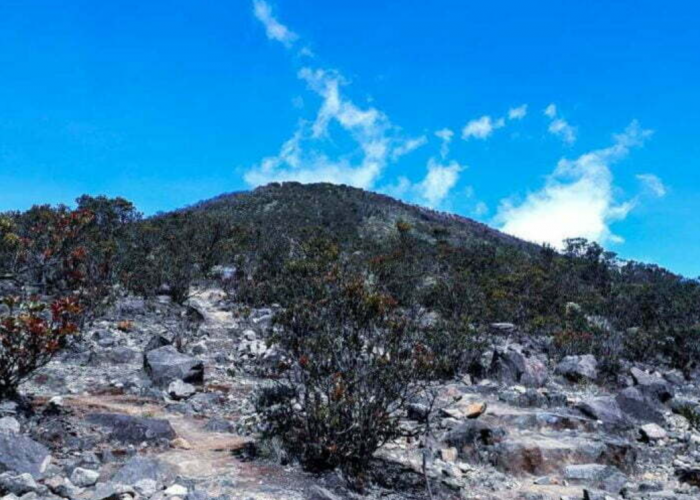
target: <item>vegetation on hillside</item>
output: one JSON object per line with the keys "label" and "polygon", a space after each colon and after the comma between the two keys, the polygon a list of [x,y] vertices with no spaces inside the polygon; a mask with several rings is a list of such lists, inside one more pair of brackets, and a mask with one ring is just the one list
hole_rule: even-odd
{"label": "vegetation on hillside", "polygon": [[[614,374],[620,360],[661,360],[689,373],[700,359],[700,282],[675,275],[655,265],[620,260],[597,244],[580,239],[567,240],[564,252],[523,242],[476,222],[401,203],[391,198],[343,186],[286,183],[221,197],[178,211],[145,218],[126,199],[82,196],[75,208],[42,206],[0,215],[0,294],[6,297],[0,312],[0,366],[14,366],[0,370],[0,397],[12,393],[20,381],[51,358],[79,328],[80,323],[93,316],[116,294],[133,293],[146,296],[168,294],[181,303],[187,299],[191,285],[200,280],[219,278],[236,302],[249,306],[281,305],[271,341],[285,354],[275,372],[279,386],[258,399],[270,432],[281,439],[287,450],[311,470],[340,466],[361,482],[363,471],[376,448],[401,433],[395,417],[423,386],[433,380],[476,370],[492,322],[512,322],[528,333],[549,337],[552,357],[594,353],[608,374]],[[34,353],[25,364],[17,362],[27,351]]]}

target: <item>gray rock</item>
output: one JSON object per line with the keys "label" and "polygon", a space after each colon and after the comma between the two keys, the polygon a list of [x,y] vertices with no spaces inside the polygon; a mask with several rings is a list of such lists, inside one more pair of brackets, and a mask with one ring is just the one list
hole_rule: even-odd
{"label": "gray rock", "polygon": [[196,393],[196,389],[193,385],[186,383],[181,380],[175,380],[169,384],[168,389],[168,394],[172,399],[179,400],[186,399],[192,396]]}
{"label": "gray rock", "polygon": [[674,394],[674,391],[671,385],[665,379],[658,375],[650,374],[640,369],[633,367],[630,372],[635,382],[638,386],[642,393],[652,398],[658,399],[662,402],[666,402],[673,398]]}
{"label": "gray rock", "polygon": [[4,417],[0,419],[0,432],[16,433],[20,433],[20,425],[18,421],[13,417]]}
{"label": "gray rock", "polygon": [[665,439],[667,435],[665,430],[657,424],[653,423],[648,424],[644,425],[640,428],[640,433],[643,440],[648,441],[655,441]]}
{"label": "gray rock", "polygon": [[512,346],[506,349],[499,349],[495,351],[490,369],[491,374],[497,377],[502,381],[517,383],[533,387],[538,387],[544,385],[548,379],[548,375],[546,367],[540,360],[532,357],[526,357],[517,347]]}
{"label": "gray rock", "polygon": [[618,493],[624,486],[627,481],[627,477],[618,469],[615,467],[599,464],[580,464],[566,466],[564,470],[564,477],[569,481],[591,485],[608,492]]}
{"label": "gray rock", "polygon": [[235,426],[230,422],[226,420],[214,418],[208,421],[204,428],[208,431],[212,432],[221,433],[231,433],[235,432]]}
{"label": "gray rock", "polygon": [[125,484],[105,483],[98,483],[98,484],[93,493],[92,500],[126,500],[134,495],[135,492],[133,488]]}
{"label": "gray rock", "polygon": [[586,415],[602,422],[607,425],[614,427],[627,427],[630,425],[627,417],[625,416],[616,400],[612,397],[605,396],[586,399],[578,405],[579,410]]}
{"label": "gray rock", "polygon": [[78,467],[73,472],[70,478],[72,483],[77,486],[83,488],[92,486],[96,484],[100,476],[99,472],[91,470]]}
{"label": "gray rock", "polygon": [[134,488],[137,493],[142,496],[148,498],[154,495],[158,490],[158,481],[151,479],[141,479],[134,484]]}
{"label": "gray rock", "polygon": [[555,367],[555,372],[574,382],[579,382],[585,380],[595,380],[598,376],[597,361],[594,356],[589,354],[580,356],[567,356]]}
{"label": "gray rock", "polygon": [[153,480],[160,486],[174,481],[177,475],[171,467],[157,459],[137,456],[127,461],[116,473],[111,479],[111,482],[125,484],[136,484],[143,480]]}
{"label": "gray rock", "polygon": [[41,478],[51,460],[51,456],[49,450],[44,446],[21,434],[9,433],[0,433],[0,472],[9,471],[19,473],[29,473],[36,479]]}
{"label": "gray rock", "polygon": [[64,498],[76,498],[82,491],[74,485],[72,483],[68,478],[64,478],[60,476],[53,476],[44,481],[44,485],[54,494]]}
{"label": "gray rock", "polygon": [[116,342],[116,337],[114,333],[108,330],[97,330],[93,335],[93,340],[101,347],[112,347]]}
{"label": "gray rock", "polygon": [[144,367],[153,382],[159,385],[166,385],[175,380],[180,380],[190,383],[202,383],[204,378],[204,365],[202,361],[179,352],[172,346],[167,346],[149,351],[145,354]]}
{"label": "gray rock", "polygon": [[162,441],[165,440],[169,441],[175,438],[176,434],[169,422],[163,419],[157,419],[138,417],[120,414],[92,414],[87,416],[87,420],[92,423],[108,428],[111,432],[110,437],[121,442],[138,444],[142,442]]}
{"label": "gray rock", "polygon": [[154,335],[149,341],[144,349],[144,352],[147,352],[167,346],[173,343],[167,338],[161,335]]}
{"label": "gray rock", "polygon": [[29,492],[36,492],[39,488],[32,475],[28,473],[17,474],[6,472],[0,475],[0,491],[6,492],[21,496]]}
{"label": "gray rock", "polygon": [[650,400],[636,387],[629,387],[619,392],[615,399],[620,408],[625,414],[639,422],[653,422],[659,424],[664,423],[664,417],[659,408],[659,404]]}
{"label": "gray rock", "polygon": [[309,494],[310,492],[309,500],[342,500],[338,496],[333,493],[325,488],[316,485],[311,488]]}
{"label": "gray rock", "polygon": [[120,346],[110,350],[105,353],[105,355],[109,361],[115,364],[127,364],[132,362],[137,359],[137,352],[134,350],[124,346]]}

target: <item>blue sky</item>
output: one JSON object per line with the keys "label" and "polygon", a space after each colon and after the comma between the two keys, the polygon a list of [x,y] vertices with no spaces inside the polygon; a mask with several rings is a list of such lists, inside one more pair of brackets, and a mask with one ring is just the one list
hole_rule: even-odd
{"label": "blue sky", "polygon": [[700,127],[700,30],[695,26],[700,10],[696,2],[631,0],[577,2],[357,0],[352,2],[301,0],[158,1],[0,0],[0,210],[24,209],[36,203],[69,203],[81,193],[120,195],[133,200],[146,214],[178,207],[225,192],[244,189],[273,180],[330,181],[356,185],[478,219],[522,237],[557,244],[563,237],[581,235],[597,240],[623,257],[655,262],[688,276],[700,276]]}

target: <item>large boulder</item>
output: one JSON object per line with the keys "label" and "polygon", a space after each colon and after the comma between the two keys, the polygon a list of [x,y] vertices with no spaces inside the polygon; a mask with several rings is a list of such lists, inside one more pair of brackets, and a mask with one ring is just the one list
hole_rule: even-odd
{"label": "large boulder", "polygon": [[26,473],[30,474],[35,478],[41,478],[46,470],[51,460],[51,455],[48,449],[44,446],[21,434],[0,432],[0,472],[4,472],[9,471],[21,474]]}
{"label": "large boulder", "polygon": [[636,387],[629,387],[619,392],[615,400],[622,411],[628,416],[639,422],[651,422],[659,424],[663,424],[665,420],[663,414],[659,408],[660,406],[658,402],[652,401],[647,397]]}
{"label": "large boulder", "polygon": [[149,442],[170,441],[176,437],[175,431],[167,420],[161,419],[146,418],[120,414],[92,414],[87,417],[88,421],[110,430],[110,437],[121,442],[137,444],[144,442]]}
{"label": "large boulder", "polygon": [[146,371],[156,385],[166,386],[171,382],[178,380],[190,383],[201,384],[204,378],[204,365],[202,361],[179,352],[171,345],[169,345],[146,352],[144,359],[144,367]]}
{"label": "large boulder", "polygon": [[564,468],[564,478],[568,481],[577,484],[585,484],[606,491],[614,493],[618,493],[625,485],[627,478],[617,467],[601,464],[591,463],[593,464],[585,464],[569,465]]}
{"label": "large boulder", "polygon": [[633,366],[630,371],[631,375],[641,392],[651,398],[657,399],[662,402],[666,402],[673,398],[674,394],[674,390],[670,383],[658,374],[651,374]]}
{"label": "large boulder", "polygon": [[533,357],[527,357],[514,345],[504,349],[499,349],[495,351],[490,369],[491,374],[498,378],[499,380],[514,383],[518,383],[532,387],[539,387],[545,384],[548,378],[548,374],[547,369],[543,362]]}
{"label": "large boulder", "polygon": [[604,424],[613,427],[625,428],[630,426],[629,420],[624,413],[615,399],[608,396],[588,398],[577,405],[578,409],[587,416],[602,422]]}
{"label": "large boulder", "polygon": [[555,369],[555,373],[559,374],[572,381],[577,382],[588,380],[595,380],[598,376],[597,361],[594,356],[589,354],[580,356],[565,356]]}

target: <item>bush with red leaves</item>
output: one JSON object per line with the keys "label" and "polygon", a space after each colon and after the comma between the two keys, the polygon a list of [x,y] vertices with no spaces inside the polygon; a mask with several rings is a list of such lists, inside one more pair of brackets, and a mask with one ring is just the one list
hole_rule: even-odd
{"label": "bush with red leaves", "polygon": [[19,384],[32,374],[36,369],[48,363],[59,350],[63,348],[72,337],[77,334],[81,316],[83,311],[76,298],[63,298],[52,301],[49,305],[33,298],[24,299],[20,297],[4,297],[0,312],[0,399],[14,395]]}

